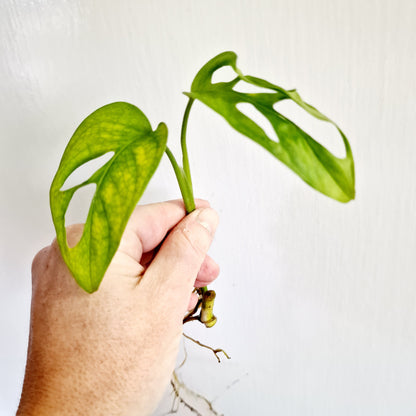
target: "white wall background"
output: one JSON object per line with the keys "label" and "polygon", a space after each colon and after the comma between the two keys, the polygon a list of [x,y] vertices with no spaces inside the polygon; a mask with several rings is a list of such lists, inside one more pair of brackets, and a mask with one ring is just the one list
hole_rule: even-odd
{"label": "white wall background", "polygon": [[[138,104],[154,125],[163,120],[170,126],[170,145],[177,155],[179,126],[186,99],[180,93],[188,89],[195,73],[209,59],[223,50],[235,50],[239,56],[239,67],[246,73],[262,77],[288,88],[296,87],[304,98],[341,125],[350,140],[356,161],[357,200],[345,206],[316,193],[259,147],[231,130],[221,118],[200,104],[194,108],[189,127],[190,154],[197,196],[209,199],[223,219],[210,253],[223,268],[216,284],[218,324],[209,331],[192,324],[186,331],[201,340],[226,349],[233,359],[218,365],[211,353],[188,344],[189,360],[180,377],[192,388],[214,400],[214,408],[226,415],[339,415],[416,415],[416,280],[415,272],[416,234],[415,129],[416,63],[416,3],[412,0],[226,0],[120,0],[3,0],[0,4],[0,180],[1,184],[0,345],[0,415],[12,414],[17,405],[24,371],[30,301],[30,264],[35,252],[54,238],[48,204],[48,189],[66,144],[79,122],[97,107],[119,99]],[[142,202],[176,198],[179,194],[169,162],[165,158]],[[306,130],[319,131],[327,145],[339,153],[339,139],[332,130],[310,124],[307,118],[299,120]]]}

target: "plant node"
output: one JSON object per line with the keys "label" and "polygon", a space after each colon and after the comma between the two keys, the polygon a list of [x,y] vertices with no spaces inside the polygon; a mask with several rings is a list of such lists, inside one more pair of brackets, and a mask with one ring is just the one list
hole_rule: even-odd
{"label": "plant node", "polygon": [[217,319],[213,313],[213,309],[216,296],[215,291],[211,290],[207,290],[204,288],[195,289],[197,294],[198,292],[199,297],[198,301],[194,309],[185,316],[183,323],[192,321],[197,320],[204,324],[208,328],[213,327],[217,321]]}

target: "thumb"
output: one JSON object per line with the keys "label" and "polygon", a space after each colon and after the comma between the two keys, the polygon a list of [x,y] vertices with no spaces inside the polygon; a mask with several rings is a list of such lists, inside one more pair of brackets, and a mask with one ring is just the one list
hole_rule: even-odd
{"label": "thumb", "polygon": [[165,301],[173,307],[176,306],[180,309],[181,314],[185,312],[189,302],[189,297],[194,285],[196,277],[204,260],[209,247],[218,224],[218,214],[211,208],[202,208],[194,211],[188,215],[172,230],[163,243],[159,251],[146,271],[144,280],[153,286],[155,291],[154,295],[164,298]]}

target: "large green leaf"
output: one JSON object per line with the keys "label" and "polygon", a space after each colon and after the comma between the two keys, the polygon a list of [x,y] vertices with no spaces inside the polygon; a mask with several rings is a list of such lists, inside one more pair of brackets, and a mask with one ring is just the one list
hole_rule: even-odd
{"label": "large green leaf", "polygon": [[[354,198],[355,194],[354,183],[354,164],[351,150],[347,139],[338,126],[315,108],[304,102],[295,90],[286,90],[267,81],[251,76],[244,76],[236,65],[237,55],[233,52],[224,52],[211,60],[198,72],[192,84],[190,93],[186,93],[189,97],[199,100],[224,117],[233,128],[258,143],[285,164],[311,186],[326,195],[341,202],[346,202]],[[291,99],[311,115],[325,122],[332,123],[338,130],[345,146],[346,158],[337,158],[300,128],[273,108],[273,104],[286,99]],[[235,107],[240,103],[250,103],[269,120],[275,131],[279,140],[278,142],[269,138],[261,127]],[[229,82],[212,83],[212,76],[215,71],[225,66],[229,66],[236,72],[236,78]],[[236,91],[232,88],[241,81],[276,92],[244,93]]]}
{"label": "large green leaf", "polygon": [[[76,130],[66,148],[50,189],[50,204],[58,241],[64,260],[78,283],[83,289],[90,293],[97,290],[108,266],[117,249],[126,224],[132,212],[158,165],[166,147],[167,135],[166,125],[162,123],[153,132],[149,122],[143,113],[135,106],[122,102],[116,102],[100,108],[87,117]],[[71,199],[76,191],[82,187],[96,183],[96,190],[91,203],[81,239],[75,247],[70,248],[67,243],[65,224],[65,214]],[[113,157],[84,182],[68,189],[62,190],[65,181],[78,167],[91,160],[99,157],[109,152],[114,152]]]}

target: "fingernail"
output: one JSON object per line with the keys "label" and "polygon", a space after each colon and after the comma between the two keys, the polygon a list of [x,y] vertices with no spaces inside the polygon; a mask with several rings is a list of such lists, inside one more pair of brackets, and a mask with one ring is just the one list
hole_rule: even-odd
{"label": "fingernail", "polygon": [[214,209],[210,208],[203,208],[199,213],[196,219],[198,222],[212,234],[215,230],[218,224],[219,218],[218,220],[218,215]]}

